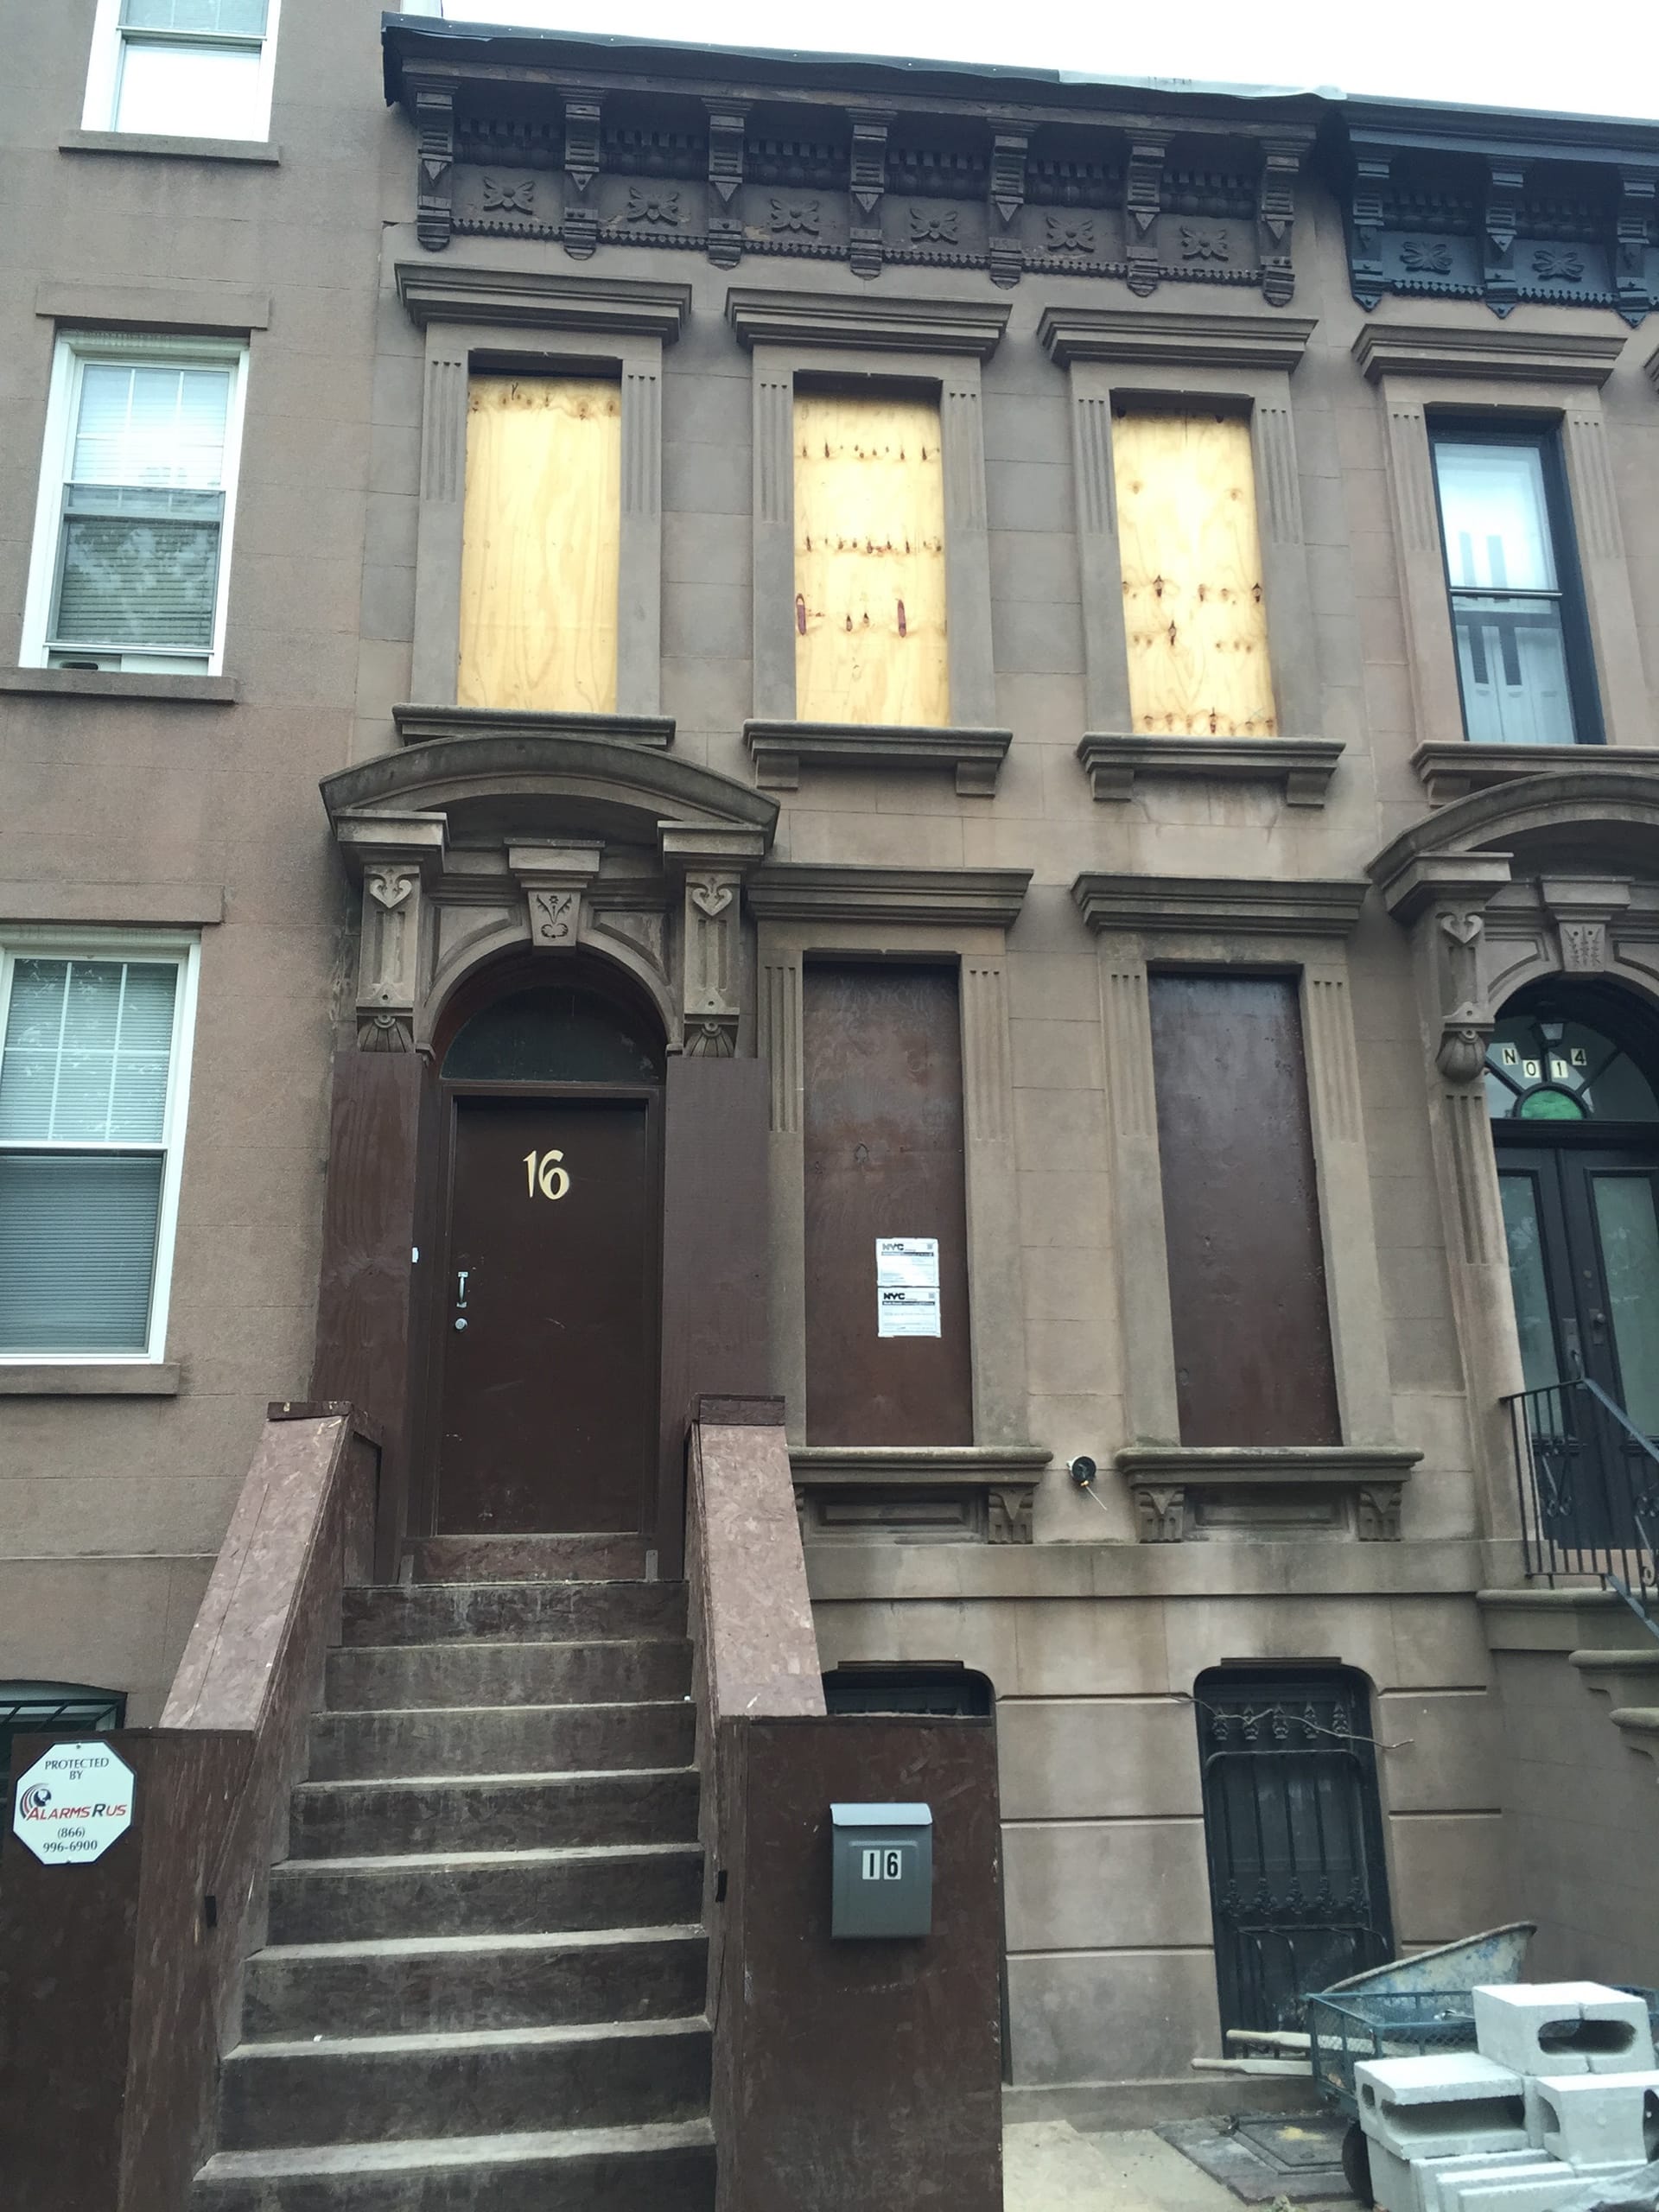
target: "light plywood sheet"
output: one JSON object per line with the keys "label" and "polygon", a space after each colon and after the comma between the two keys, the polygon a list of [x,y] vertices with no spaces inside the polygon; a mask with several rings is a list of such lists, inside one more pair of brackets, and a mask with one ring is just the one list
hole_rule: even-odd
{"label": "light plywood sheet", "polygon": [[597,378],[484,376],[471,380],[468,403],[458,703],[506,710],[614,712],[616,698],[620,506],[621,400],[618,385]]}
{"label": "light plywood sheet", "polygon": [[859,724],[944,725],[949,722],[944,499],[939,409],[926,400],[797,393],[794,404],[797,717],[804,721]]}
{"label": "light plywood sheet", "polygon": [[1143,411],[1121,414],[1113,422],[1113,448],[1133,728],[1135,734],[1255,737],[1276,734],[1249,423],[1240,416]]}

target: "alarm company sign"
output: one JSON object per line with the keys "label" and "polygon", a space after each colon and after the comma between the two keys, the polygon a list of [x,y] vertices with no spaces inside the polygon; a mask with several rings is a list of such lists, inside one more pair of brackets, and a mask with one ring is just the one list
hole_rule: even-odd
{"label": "alarm company sign", "polygon": [[51,1866],[86,1864],[98,1859],[130,1825],[134,1795],[133,1771],[107,1745],[93,1740],[54,1745],[22,1776],[16,1786],[13,1825],[15,1833],[42,1863]]}

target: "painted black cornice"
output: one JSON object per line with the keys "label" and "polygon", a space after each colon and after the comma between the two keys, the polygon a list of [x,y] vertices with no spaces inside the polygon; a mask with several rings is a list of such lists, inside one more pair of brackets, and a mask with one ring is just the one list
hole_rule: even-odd
{"label": "painted black cornice", "polygon": [[1659,301],[1659,230],[1656,230],[1656,186],[1659,184],[1659,124],[1623,120],[1348,99],[1330,115],[1319,159],[1344,202],[1352,290],[1362,305],[1373,308],[1385,295],[1483,300],[1500,317],[1521,302],[1605,307],[1638,324]]}
{"label": "painted black cornice", "polygon": [[458,234],[557,241],[573,260],[637,245],[698,251],[725,270],[752,256],[840,263],[868,279],[893,266],[976,270],[1004,287],[1029,272],[1111,279],[1145,297],[1170,280],[1251,288],[1276,307],[1292,298],[1296,186],[1320,111],[1313,96],[1078,81],[1055,73],[673,45],[388,16],[382,23],[387,99],[407,111],[418,137],[418,238],[435,252]]}

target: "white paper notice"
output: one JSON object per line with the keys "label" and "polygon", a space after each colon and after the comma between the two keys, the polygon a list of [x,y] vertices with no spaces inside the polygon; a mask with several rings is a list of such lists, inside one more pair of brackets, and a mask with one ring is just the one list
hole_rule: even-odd
{"label": "white paper notice", "polygon": [[938,1241],[931,1238],[887,1237],[876,1240],[878,1338],[941,1337],[938,1280]]}
{"label": "white paper notice", "polygon": [[936,1287],[879,1287],[878,1292],[878,1338],[941,1337],[939,1294]]}
{"label": "white paper notice", "polygon": [[938,1240],[929,1238],[887,1237],[876,1240],[877,1287],[938,1288]]}

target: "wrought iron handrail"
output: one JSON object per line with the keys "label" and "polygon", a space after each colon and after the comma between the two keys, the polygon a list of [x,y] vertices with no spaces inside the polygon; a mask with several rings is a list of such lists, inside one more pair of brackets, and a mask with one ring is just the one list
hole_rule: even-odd
{"label": "wrought iron handrail", "polygon": [[1659,1573],[1656,1568],[1656,1538],[1659,1538],[1659,1445],[1638,1427],[1608,1391],[1581,1373],[1563,1382],[1516,1393],[1504,1399],[1510,1420],[1527,1575],[1553,1582],[1557,1575],[1593,1577],[1624,1599],[1651,1634],[1659,1638]]}

